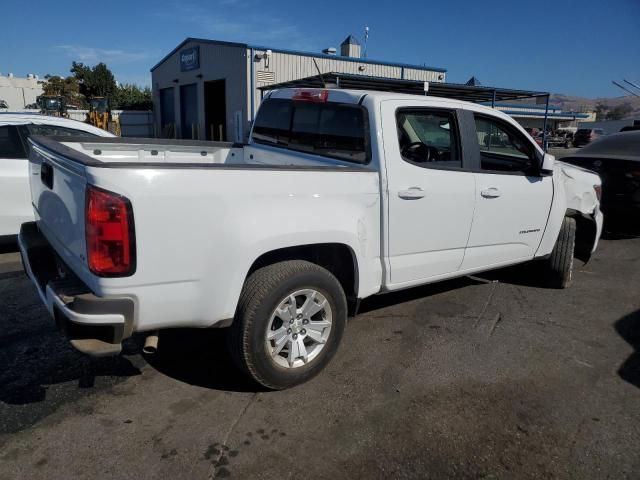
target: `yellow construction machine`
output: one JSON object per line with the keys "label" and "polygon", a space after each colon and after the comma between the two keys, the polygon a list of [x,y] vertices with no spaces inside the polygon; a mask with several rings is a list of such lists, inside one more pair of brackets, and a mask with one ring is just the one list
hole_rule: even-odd
{"label": "yellow construction machine", "polygon": [[111,116],[108,99],[105,97],[94,97],[89,100],[89,111],[87,115],[87,123],[104,130],[108,130],[110,118]]}

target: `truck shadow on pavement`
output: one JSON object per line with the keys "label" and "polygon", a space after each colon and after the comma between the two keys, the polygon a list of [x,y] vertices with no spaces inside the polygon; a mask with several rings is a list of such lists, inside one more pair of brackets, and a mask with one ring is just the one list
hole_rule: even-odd
{"label": "truck shadow on pavement", "polygon": [[18,331],[8,336],[3,336],[0,342],[0,434],[18,432],[35,424],[65,405],[96,392],[110,388],[132,376],[139,375],[140,371],[128,358],[121,356],[117,357],[93,359],[78,353],[55,331],[46,330],[34,333],[32,328],[24,332]]}
{"label": "truck shadow on pavement", "polygon": [[4,281],[3,296],[0,302],[0,433],[15,432],[30,426],[62,406],[99,389],[109,388],[128,377],[140,374],[140,369],[126,356],[93,359],[78,353],[56,329],[46,310],[29,284],[22,270],[16,270],[0,274],[0,280]]}
{"label": "truck shadow on pavement", "polygon": [[618,374],[622,379],[639,388],[640,388],[640,309],[618,320],[614,325],[615,329],[620,336],[634,348],[634,352],[625,360],[618,370]]}
{"label": "truck shadow on pavement", "polygon": [[[161,332],[157,353],[143,356],[149,365],[159,372],[176,380],[192,385],[212,389],[239,392],[249,392],[264,391],[261,387],[253,382],[237,368],[231,359],[226,347],[224,329],[170,329]],[[142,346],[143,341],[141,337],[138,343]]]}
{"label": "truck shadow on pavement", "polygon": [[[96,386],[98,377],[128,377],[140,374],[140,370],[136,367],[124,356],[105,358],[91,358],[78,353],[66,344],[66,340],[62,339],[57,332],[53,331],[35,335],[28,331],[22,339],[19,331],[11,335],[3,337],[0,342],[0,349],[4,350],[0,356],[0,401],[10,405],[23,405],[48,400],[48,392],[52,386],[73,382],[72,388],[91,389]],[[37,337],[37,343],[33,337]]]}
{"label": "truck shadow on pavement", "polygon": [[[474,278],[484,279],[486,281],[498,281],[503,283],[527,287],[550,289],[553,290],[557,288],[549,285],[548,273],[545,270],[545,266],[542,260],[535,260],[529,262],[475,274]],[[588,261],[583,258],[574,257],[573,273],[589,266],[594,259],[598,260],[599,252],[597,249]],[[608,233],[607,239],[603,233],[602,239],[611,240],[625,240],[636,237],[629,234],[615,233]]]}
{"label": "truck shadow on pavement", "polygon": [[380,309],[412,301],[469,286],[484,283],[481,279],[474,279],[470,277],[461,277],[455,279],[443,281],[379,295],[373,296],[363,300],[358,311],[359,314],[363,314]]}
{"label": "truck shadow on pavement", "polygon": [[503,283],[521,286],[539,288],[550,288],[548,280],[543,269],[543,265],[537,261],[511,266],[479,273],[474,275],[474,278],[482,279],[488,282],[496,281]]}

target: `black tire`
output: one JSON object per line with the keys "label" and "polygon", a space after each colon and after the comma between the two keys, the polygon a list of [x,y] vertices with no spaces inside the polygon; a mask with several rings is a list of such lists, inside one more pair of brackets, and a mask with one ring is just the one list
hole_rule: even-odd
{"label": "black tire", "polygon": [[[227,342],[230,353],[236,365],[256,382],[269,389],[276,390],[284,389],[306,382],[320,372],[330,361],[337,350],[343,335],[347,317],[347,304],[344,292],[338,280],[328,270],[307,261],[295,260],[281,262],[258,269],[247,278],[241,293],[234,321],[228,332]],[[278,365],[274,362],[265,347],[265,336],[271,315],[282,300],[295,291],[306,288],[313,288],[322,294],[328,301],[332,311],[332,324],[328,339],[316,357],[303,366],[288,369]]]}
{"label": "black tire", "polygon": [[574,258],[576,227],[576,220],[570,217],[565,217],[562,224],[556,243],[550,256],[546,261],[546,271],[549,285],[554,288],[568,288],[572,282],[572,274]]}

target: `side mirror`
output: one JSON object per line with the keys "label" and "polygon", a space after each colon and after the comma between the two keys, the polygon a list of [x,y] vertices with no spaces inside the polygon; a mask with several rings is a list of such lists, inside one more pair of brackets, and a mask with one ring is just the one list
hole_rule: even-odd
{"label": "side mirror", "polygon": [[541,176],[552,176],[555,163],[555,156],[545,153],[542,160],[540,171]]}

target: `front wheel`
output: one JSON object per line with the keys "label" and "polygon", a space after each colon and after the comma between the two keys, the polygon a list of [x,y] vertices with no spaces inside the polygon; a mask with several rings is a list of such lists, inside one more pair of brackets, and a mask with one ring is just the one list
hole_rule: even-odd
{"label": "front wheel", "polygon": [[570,286],[572,281],[572,273],[574,258],[576,227],[576,223],[575,219],[569,217],[565,217],[562,224],[556,243],[549,258],[545,260],[546,263],[545,268],[550,286],[557,288],[566,288]]}
{"label": "front wheel", "polygon": [[338,280],[327,270],[313,263],[298,260],[281,262],[258,269],[248,277],[242,291],[233,325],[229,329],[227,338],[230,352],[236,364],[254,380],[263,386],[275,390],[287,388],[305,382],[320,372],[329,362],[337,350],[345,328],[347,315],[347,304],[344,292]]}

